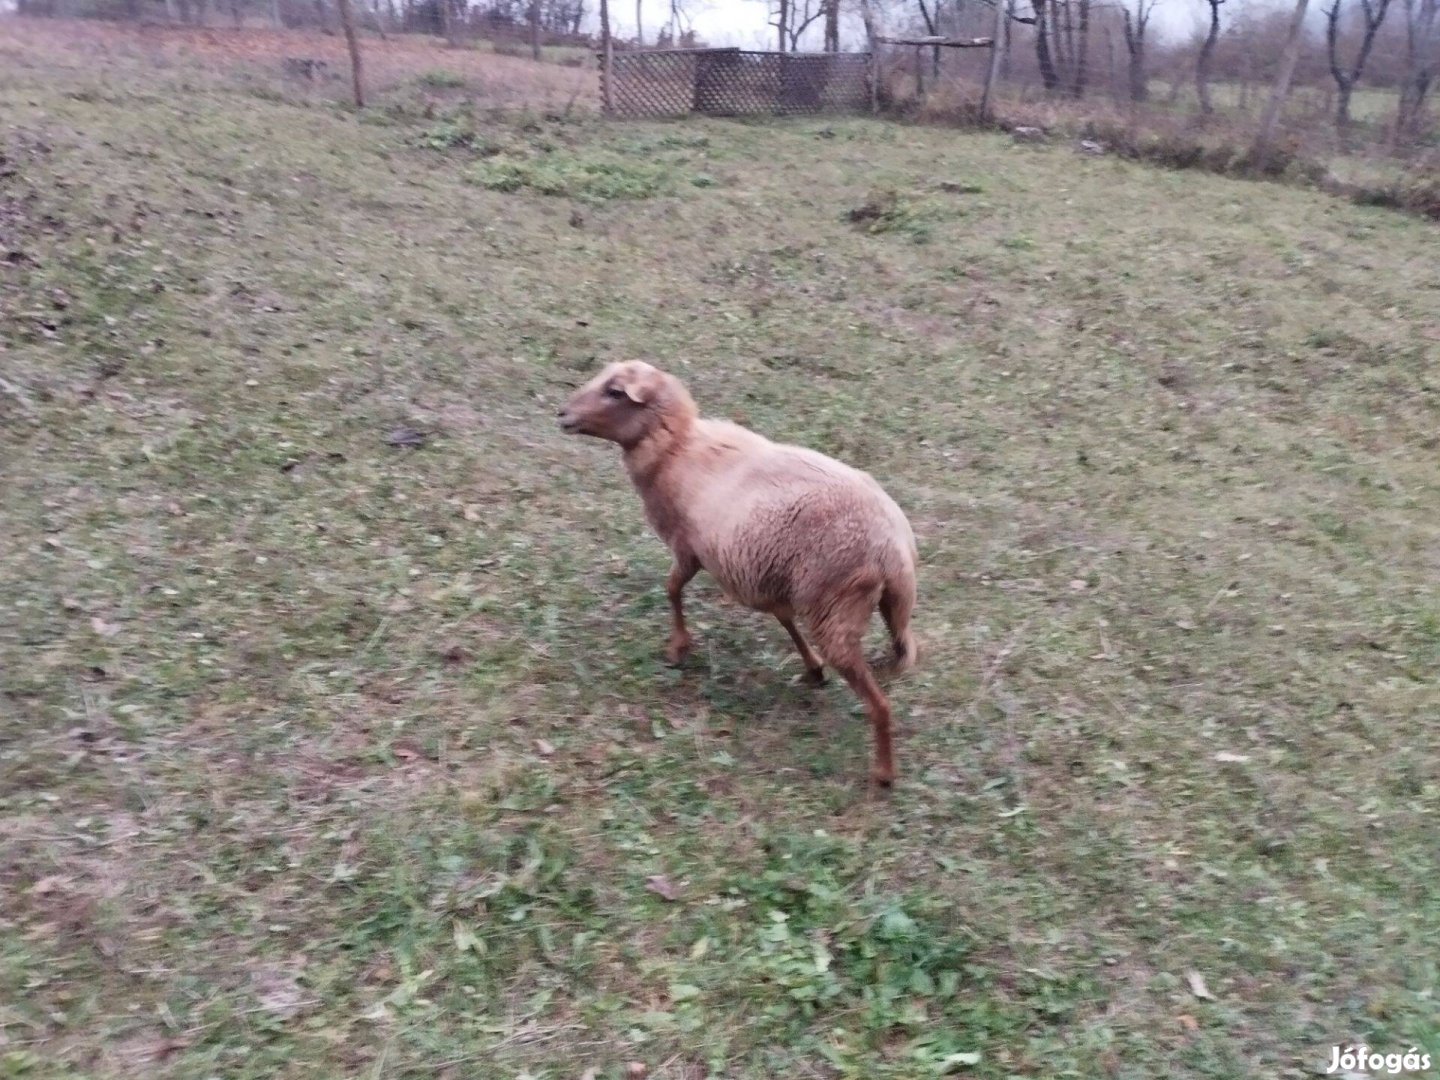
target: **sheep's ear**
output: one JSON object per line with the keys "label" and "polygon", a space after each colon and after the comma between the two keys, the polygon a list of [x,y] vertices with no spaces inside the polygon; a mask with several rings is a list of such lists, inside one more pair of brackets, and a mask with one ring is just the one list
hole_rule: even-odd
{"label": "sheep's ear", "polygon": [[624,379],[621,385],[628,398],[637,404],[644,405],[654,400],[659,388],[660,380],[659,372],[649,367],[630,371]]}

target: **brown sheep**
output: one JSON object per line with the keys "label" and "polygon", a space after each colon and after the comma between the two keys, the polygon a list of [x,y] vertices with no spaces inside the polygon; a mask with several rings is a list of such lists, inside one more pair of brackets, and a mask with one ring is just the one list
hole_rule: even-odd
{"label": "brown sheep", "polygon": [[[643,501],[647,520],[672,550],[675,563],[665,583],[673,617],[666,658],[678,665],[692,646],[682,610],[682,590],[700,569],[708,570],[732,600],[775,616],[793,640],[813,684],[824,682],[822,662],[834,666],[865,704],[875,739],[872,779],[885,786],[894,781],[890,707],[863,654],[862,638],[877,605],[893,640],[894,666],[901,671],[913,664],[917,650],[909,625],[915,598],[916,545],[906,516],[869,475],[809,449],[775,443],[736,424],[702,417],[682,381],[641,361],[612,364],[571,397],[559,414],[562,429],[619,443],[627,471]],[[817,648],[813,652],[796,625],[803,622]]]}

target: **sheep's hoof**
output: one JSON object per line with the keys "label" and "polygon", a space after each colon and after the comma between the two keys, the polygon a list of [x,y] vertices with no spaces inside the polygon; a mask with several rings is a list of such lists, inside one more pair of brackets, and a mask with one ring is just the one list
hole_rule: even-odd
{"label": "sheep's hoof", "polygon": [[887,770],[877,766],[871,769],[871,780],[877,787],[888,790],[892,787],[895,779],[895,775],[893,767]]}
{"label": "sheep's hoof", "polygon": [[691,641],[688,637],[680,640],[671,640],[667,645],[664,653],[667,664],[673,667],[677,667],[682,665],[691,648]]}
{"label": "sheep's hoof", "polygon": [[813,687],[819,687],[824,685],[826,681],[826,675],[823,667],[818,667],[807,669],[802,679],[806,685]]}

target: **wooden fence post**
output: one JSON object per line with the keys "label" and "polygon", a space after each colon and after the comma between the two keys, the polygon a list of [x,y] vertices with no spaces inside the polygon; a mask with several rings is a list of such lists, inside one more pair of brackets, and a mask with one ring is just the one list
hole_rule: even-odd
{"label": "wooden fence post", "polygon": [[1004,55],[1005,32],[1007,28],[1007,11],[1004,0],[994,0],[996,15],[991,47],[991,55],[986,75],[979,111],[979,118],[982,123],[988,123],[992,117],[992,96],[999,77]]}

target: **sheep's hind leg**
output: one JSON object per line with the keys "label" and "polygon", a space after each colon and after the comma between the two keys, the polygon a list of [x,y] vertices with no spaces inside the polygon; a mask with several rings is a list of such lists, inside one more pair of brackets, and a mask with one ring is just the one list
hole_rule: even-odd
{"label": "sheep's hind leg", "polygon": [[672,614],[672,627],[665,651],[666,662],[674,666],[681,664],[690,650],[693,640],[684,621],[682,593],[684,588],[700,569],[700,563],[692,557],[677,555],[666,582],[666,591]]}
{"label": "sheep's hind leg", "polygon": [[811,627],[821,654],[844,679],[864,703],[872,730],[874,755],[871,771],[871,779],[881,786],[890,787],[896,775],[892,751],[892,720],[890,706],[863,654],[864,619],[842,618],[821,622]]}
{"label": "sheep's hind leg", "polygon": [[813,686],[820,686],[826,681],[822,662],[805,641],[794,621],[793,613],[775,613],[778,620],[790,636],[798,651],[806,670],[806,682]]}

